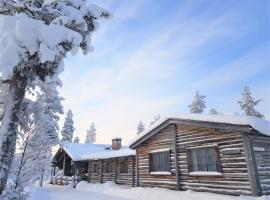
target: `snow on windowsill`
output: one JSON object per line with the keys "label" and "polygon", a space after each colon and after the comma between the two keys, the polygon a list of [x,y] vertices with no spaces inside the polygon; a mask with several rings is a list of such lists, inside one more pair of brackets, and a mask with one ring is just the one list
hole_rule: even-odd
{"label": "snow on windowsill", "polygon": [[164,148],[160,149],[149,151],[149,153],[153,153],[166,152],[170,151],[170,148]]}
{"label": "snow on windowsill", "polygon": [[192,176],[222,176],[223,174],[219,172],[215,172],[203,171],[199,171],[197,172],[190,172],[189,175]]}
{"label": "snow on windowsill", "polygon": [[150,172],[151,175],[172,175],[172,173],[170,172],[166,172],[160,171],[162,172]]}

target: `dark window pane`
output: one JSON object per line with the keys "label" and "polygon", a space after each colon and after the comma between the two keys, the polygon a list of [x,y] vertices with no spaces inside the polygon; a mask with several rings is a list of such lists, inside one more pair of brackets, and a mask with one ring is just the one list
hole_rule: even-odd
{"label": "dark window pane", "polygon": [[209,148],[209,147],[207,148],[202,148],[191,150],[189,152],[189,156],[190,164],[189,162],[191,172],[200,171],[218,171],[217,166],[217,162],[216,153],[214,148]]}
{"label": "dark window pane", "polygon": [[170,156],[169,152],[157,152],[159,153],[154,153],[150,154],[150,171],[153,172],[166,171],[170,171]]}

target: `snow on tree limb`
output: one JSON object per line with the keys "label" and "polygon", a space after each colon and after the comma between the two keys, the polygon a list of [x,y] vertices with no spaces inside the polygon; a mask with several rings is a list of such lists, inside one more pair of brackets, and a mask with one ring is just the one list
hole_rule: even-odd
{"label": "snow on tree limb", "polygon": [[80,49],[86,54],[91,48],[91,34],[96,28],[100,18],[107,18],[111,15],[105,10],[93,5],[87,5],[86,0],[0,0],[0,70],[2,82],[7,82],[9,85],[8,93],[5,98],[4,113],[2,119],[2,125],[0,131],[0,196],[5,188],[10,168],[11,162],[15,152],[16,139],[18,132],[19,118],[24,101],[26,90],[30,87],[35,88],[38,81],[46,81],[49,77],[60,84],[58,76],[63,70],[63,60],[68,52],[75,53]]}

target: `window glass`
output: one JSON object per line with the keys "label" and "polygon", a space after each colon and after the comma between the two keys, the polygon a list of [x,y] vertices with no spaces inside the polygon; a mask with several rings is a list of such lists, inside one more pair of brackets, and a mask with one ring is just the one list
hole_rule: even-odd
{"label": "window glass", "polygon": [[152,153],[149,155],[150,159],[150,171],[153,172],[169,172],[171,171],[170,166],[170,152],[168,151],[164,151],[166,152],[162,152]]}
{"label": "window glass", "polygon": [[217,158],[217,154],[215,148],[211,147],[206,147],[208,148],[203,148],[193,149],[189,150],[189,154],[188,152],[189,158],[189,162],[190,170],[191,172],[202,171],[219,171],[218,166]]}
{"label": "window glass", "polygon": [[93,166],[94,170],[93,168],[94,173],[97,173],[98,169],[98,164],[94,164]]}
{"label": "window glass", "polygon": [[127,173],[128,172],[128,168],[127,161],[121,161],[120,164],[120,173]]}

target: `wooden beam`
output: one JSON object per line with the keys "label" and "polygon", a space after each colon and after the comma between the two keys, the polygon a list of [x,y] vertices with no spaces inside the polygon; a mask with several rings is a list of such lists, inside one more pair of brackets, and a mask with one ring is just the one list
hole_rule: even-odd
{"label": "wooden beam", "polygon": [[136,186],[135,185],[135,156],[132,156],[132,187]]}
{"label": "wooden beam", "polygon": [[137,148],[136,151],[136,186],[139,187],[140,186],[139,181],[139,154]]}
{"label": "wooden beam", "polygon": [[177,190],[180,190],[180,176],[179,172],[180,174],[179,168],[178,155],[177,140],[177,129],[176,124],[173,124],[172,128],[173,136],[174,153],[175,161],[176,177],[177,186]]}
{"label": "wooden beam", "polygon": [[63,164],[63,176],[65,176],[65,169],[66,155],[64,151]]}
{"label": "wooden beam", "polygon": [[90,184],[91,178],[90,180],[91,176],[91,161],[89,159],[88,166],[88,181]]}
{"label": "wooden beam", "polygon": [[117,171],[118,173],[117,166],[118,166],[117,163],[117,159],[115,159],[115,178],[114,176],[115,180],[114,180],[117,185],[117,175],[118,177]]}
{"label": "wooden beam", "polygon": [[100,177],[100,183],[103,183],[103,160],[101,160],[101,167],[100,172],[101,170]]}
{"label": "wooden beam", "polygon": [[251,190],[253,196],[260,196],[262,193],[262,191],[258,173],[256,162],[253,149],[252,140],[255,138],[250,138],[247,134],[243,133],[242,136],[245,154],[246,161],[247,163],[248,173]]}

